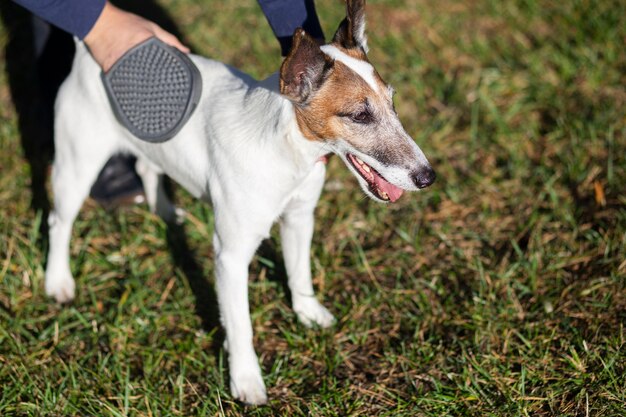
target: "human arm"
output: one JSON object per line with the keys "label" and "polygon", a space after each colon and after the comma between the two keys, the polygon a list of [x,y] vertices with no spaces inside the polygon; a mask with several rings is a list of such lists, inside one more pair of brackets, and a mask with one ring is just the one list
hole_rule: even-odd
{"label": "human arm", "polygon": [[323,42],[324,36],[315,8],[314,0],[257,0],[260,6],[281,46],[281,52],[283,56],[286,56],[291,48],[292,37],[297,28],[301,27],[316,40]]}
{"label": "human arm", "polygon": [[97,63],[106,71],[130,48],[150,37],[154,36],[166,43],[186,53],[190,50],[185,46],[174,36],[160,28],[158,25],[139,16],[122,10],[114,6],[105,0],[13,0],[50,23],[85,41]]}
{"label": "human arm", "polygon": [[105,5],[105,0],[14,0],[14,2],[22,6],[44,20],[77,37],[82,40],[92,28],[99,17]]}

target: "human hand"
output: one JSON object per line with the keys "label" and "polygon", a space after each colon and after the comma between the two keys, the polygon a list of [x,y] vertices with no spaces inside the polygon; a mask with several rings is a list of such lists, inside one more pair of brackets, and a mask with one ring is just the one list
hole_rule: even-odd
{"label": "human hand", "polygon": [[92,56],[105,72],[126,52],[134,46],[151,37],[156,37],[165,43],[176,48],[185,53],[189,53],[189,48],[183,45],[177,38],[154,23],[139,16],[122,10],[112,5],[107,1],[101,14],[94,26],[84,39],[91,52]]}

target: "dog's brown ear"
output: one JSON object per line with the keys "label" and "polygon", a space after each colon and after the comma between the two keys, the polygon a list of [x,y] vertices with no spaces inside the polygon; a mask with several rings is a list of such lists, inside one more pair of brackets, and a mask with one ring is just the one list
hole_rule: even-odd
{"label": "dog's brown ear", "polygon": [[366,54],[368,50],[367,40],[365,33],[365,0],[346,0],[346,18],[342,21],[333,38],[333,42],[347,49],[356,48],[361,48]]}
{"label": "dog's brown ear", "polygon": [[283,62],[280,69],[280,92],[294,102],[301,105],[306,104],[311,95],[319,88],[331,69],[333,64],[333,60],[323,53],[318,45],[313,38],[306,33],[303,29],[299,28],[294,34],[293,41],[293,45],[290,52]]}

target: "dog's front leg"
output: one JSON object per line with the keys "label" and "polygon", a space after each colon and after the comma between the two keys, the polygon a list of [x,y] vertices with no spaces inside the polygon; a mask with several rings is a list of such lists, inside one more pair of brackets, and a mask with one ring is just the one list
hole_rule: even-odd
{"label": "dog's front leg", "polygon": [[322,327],[328,327],[334,323],[334,316],[315,298],[311,274],[310,255],[311,243],[314,227],[314,210],[320,195],[324,180],[325,169],[323,163],[319,163],[314,170],[299,188],[281,216],[280,229],[284,259],[288,277],[288,282],[292,298],[293,308],[299,320],[308,327],[316,324]]}
{"label": "dog's front leg", "polygon": [[260,240],[248,241],[245,236],[235,235],[225,241],[216,233],[214,237],[214,245],[216,256],[216,284],[222,323],[225,329],[230,372],[230,389],[233,396],[243,402],[256,405],[267,403],[267,396],[258,361],[253,345],[253,332],[249,310],[248,293],[248,266]]}

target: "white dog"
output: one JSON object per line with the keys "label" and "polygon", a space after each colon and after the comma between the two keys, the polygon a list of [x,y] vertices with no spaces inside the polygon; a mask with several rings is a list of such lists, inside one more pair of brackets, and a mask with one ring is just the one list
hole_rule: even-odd
{"label": "white dog", "polygon": [[296,315],[306,325],[330,326],[335,318],[315,297],[310,272],[310,247],[314,225],[313,212],[323,186],[325,174],[324,156],[331,152],[338,155],[355,175],[366,194],[376,201],[396,201],[404,190],[417,190],[432,184],[435,175],[423,153],[402,127],[392,104],[393,91],[379,76],[366,57],[367,47],[364,32],[364,1],[348,1],[347,14],[330,44],[319,46],[302,29],[295,32],[292,50],[276,74],[260,82],[222,63],[196,56],[191,57],[202,74],[204,88],[196,111],[181,131],[168,142],[153,144],[136,139],[115,120],[99,75],[100,69],[83,44],[78,44],[72,71],[58,94],[55,125],[56,151],[52,178],[55,208],[50,217],[50,248],[45,281],[46,293],[60,302],[72,301],[76,286],[69,267],[69,246],[72,224],[101,168],[113,153],[124,152],[136,155],[149,207],[168,221],[176,217],[176,210],[163,191],[162,175],[167,174],[196,197],[212,202],[215,216],[214,244],[216,268],[216,286],[222,323],[225,328],[232,396],[247,403],[262,404],[268,400],[255,349],[248,304],[248,266],[260,242],[267,237],[273,223],[279,221],[289,285]]}

